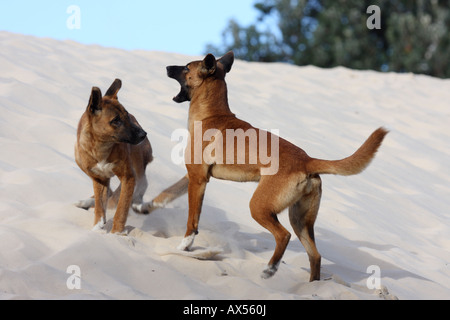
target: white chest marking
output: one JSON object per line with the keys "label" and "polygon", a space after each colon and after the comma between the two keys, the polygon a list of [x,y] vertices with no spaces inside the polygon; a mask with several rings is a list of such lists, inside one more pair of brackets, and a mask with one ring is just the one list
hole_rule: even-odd
{"label": "white chest marking", "polygon": [[106,178],[110,178],[114,176],[115,175],[113,171],[115,164],[111,163],[107,163],[106,161],[102,161],[98,163],[97,164],[97,165],[91,169],[91,171],[98,175]]}

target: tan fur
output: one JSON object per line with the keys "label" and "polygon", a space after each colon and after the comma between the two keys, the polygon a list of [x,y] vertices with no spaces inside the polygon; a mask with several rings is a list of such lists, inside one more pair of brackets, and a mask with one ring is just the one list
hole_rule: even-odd
{"label": "tan fur", "polygon": [[351,175],[359,174],[369,165],[382,142],[387,132],[384,128],[380,128],[371,134],[371,135],[361,147],[351,156],[342,160],[331,161],[316,159],[311,159],[307,165],[307,170],[310,172],[314,172],[320,174],[333,174],[346,176]]}
{"label": "tan fur", "polygon": [[[236,164],[218,163],[208,164],[204,161],[200,164],[186,163],[189,178],[178,181],[177,196],[183,194],[188,188],[189,214],[185,238],[179,248],[185,250],[189,249],[197,232],[203,199],[207,183],[211,177],[236,181],[255,181],[260,182],[250,202],[251,215],[261,225],[272,233],[276,241],[275,251],[262,276],[268,278],[275,274],[290,238],[290,234],[278,221],[277,214],[288,207],[291,225],[308,253],[311,270],[311,281],[320,279],[320,255],[315,245],[314,226],[320,204],[321,192],[321,181],[319,174],[355,175],[359,173],[369,165],[387,133],[386,129],[380,128],[374,132],[360,148],[351,156],[342,160],[330,161],[311,158],[301,149],[282,138],[278,138],[279,154],[279,169],[275,175],[261,175],[262,169],[267,167],[257,154],[257,163],[252,164],[248,139],[245,145],[245,164]],[[173,99],[177,102],[190,101],[189,118],[189,130],[192,138],[194,134],[194,123],[201,120],[203,133],[210,128],[218,129],[223,135],[223,150],[226,150],[226,137],[225,133],[227,129],[242,129],[246,132],[254,128],[248,123],[237,118],[229,109],[225,74],[230,71],[235,56],[231,52],[217,60],[210,54],[202,61],[191,62],[185,67],[172,66],[167,68],[169,77],[176,79],[182,86],[181,92]],[[186,151],[186,158],[193,159],[195,155],[194,138]],[[202,151],[215,142],[202,142]],[[275,146],[269,143],[268,149],[270,154]],[[257,130],[257,137],[268,132]],[[235,143],[234,156],[239,151]],[[268,142],[273,134],[268,133]],[[173,194],[166,199],[174,199]],[[159,201],[165,197],[162,193]]]}
{"label": "tan fur", "polygon": [[172,202],[173,200],[186,193],[187,193],[187,187],[189,180],[188,181],[188,176],[186,175],[179,181],[170,187],[166,189],[162,192],[153,200],[153,204],[157,207],[163,207],[168,203]]}
{"label": "tan fur", "polygon": [[[88,106],[79,123],[77,133],[77,142],[75,146],[75,158],[78,165],[93,180],[94,198],[78,202],[77,206],[86,209],[95,206],[94,229],[102,228],[106,222],[106,210],[108,206],[108,198],[110,207],[117,207],[111,233],[122,233],[124,229],[131,203],[142,203],[142,198],[147,187],[147,180],[145,174],[146,165],[152,161],[152,149],[145,132],[134,117],[126,111],[124,107],[118,101],[117,94],[121,87],[121,81],[116,79],[103,98],[100,89],[93,87]],[[110,191],[110,179],[115,175],[120,179],[120,185],[114,193]]]}

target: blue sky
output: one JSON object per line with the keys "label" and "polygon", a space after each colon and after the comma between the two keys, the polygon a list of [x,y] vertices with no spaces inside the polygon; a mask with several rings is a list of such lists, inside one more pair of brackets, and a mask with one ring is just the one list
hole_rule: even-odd
{"label": "blue sky", "polygon": [[[222,32],[231,18],[236,19],[241,25],[248,25],[256,20],[258,13],[253,7],[256,0],[153,0],[68,0],[16,0],[12,1],[0,0],[0,30],[42,37],[48,37],[62,40],[69,39],[88,44],[95,44],[132,50],[137,49],[165,51],[193,55],[203,55],[207,43],[220,44]],[[79,16],[76,11],[68,10],[72,5],[79,9]]]}

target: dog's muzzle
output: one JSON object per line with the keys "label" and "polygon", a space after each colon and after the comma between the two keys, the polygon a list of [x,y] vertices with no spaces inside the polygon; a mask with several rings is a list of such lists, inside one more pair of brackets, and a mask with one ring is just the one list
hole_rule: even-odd
{"label": "dog's muzzle", "polygon": [[180,76],[182,72],[184,69],[184,67],[180,66],[169,66],[167,67],[166,68],[167,72],[167,76],[170,78],[174,79],[178,81],[180,81]]}
{"label": "dog's muzzle", "polygon": [[180,92],[173,99],[174,102],[181,103],[186,101],[190,101],[189,90],[185,83],[185,80],[183,76],[183,72],[185,68],[184,66],[170,66],[166,67],[168,77],[178,81],[179,85],[180,83],[181,88]]}
{"label": "dog's muzzle", "polygon": [[121,142],[128,143],[128,144],[137,145],[144,141],[147,136],[147,133],[142,129],[136,126],[130,133],[128,136],[121,140]]}

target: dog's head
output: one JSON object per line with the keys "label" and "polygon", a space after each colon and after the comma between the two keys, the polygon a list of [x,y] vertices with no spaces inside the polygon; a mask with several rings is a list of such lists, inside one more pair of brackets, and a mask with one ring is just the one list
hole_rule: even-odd
{"label": "dog's head", "polygon": [[204,84],[209,79],[225,79],[226,73],[230,72],[234,61],[234,53],[231,51],[218,60],[212,54],[208,54],[203,60],[195,61],[189,63],[185,66],[167,66],[167,76],[174,79],[180,83],[181,89],[177,96],[172,99],[179,104],[186,101],[191,101],[194,92]]}
{"label": "dog's head", "polygon": [[117,95],[122,85],[121,80],[116,79],[103,97],[101,91],[98,87],[93,87],[86,112],[90,120],[91,126],[95,136],[103,142],[118,142],[127,143],[135,145],[140,143],[146,138],[147,134],[140,126],[134,117],[128,113],[126,109],[119,103]]}

